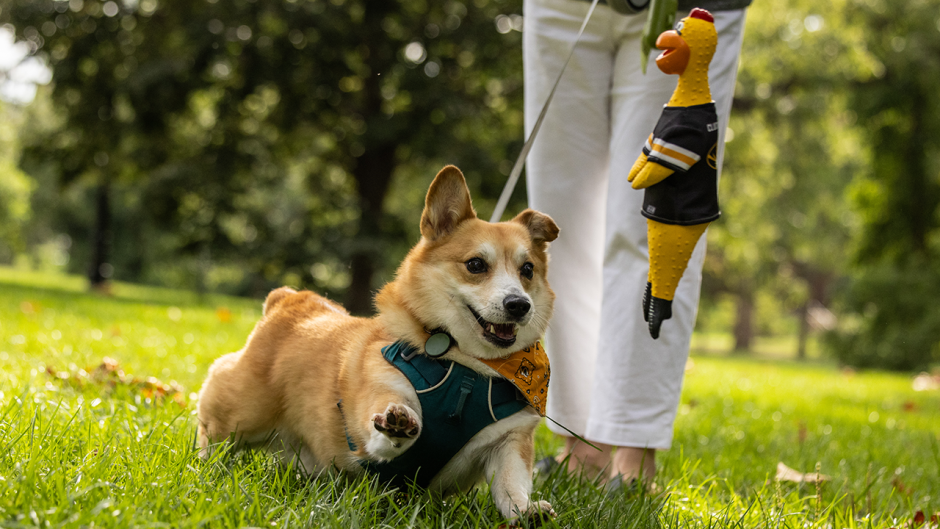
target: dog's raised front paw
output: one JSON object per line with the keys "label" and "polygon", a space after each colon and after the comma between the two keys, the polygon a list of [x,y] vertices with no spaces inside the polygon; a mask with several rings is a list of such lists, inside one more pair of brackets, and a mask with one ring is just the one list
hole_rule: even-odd
{"label": "dog's raised front paw", "polygon": [[401,438],[416,438],[420,432],[420,427],[417,418],[406,405],[390,404],[383,414],[376,414],[372,417],[375,429],[390,437]]}
{"label": "dog's raised front paw", "polygon": [[374,429],[366,448],[368,452],[381,459],[393,459],[408,449],[421,432],[421,424],[417,414],[412,409],[405,405],[390,403],[384,412],[374,414],[372,420]]}

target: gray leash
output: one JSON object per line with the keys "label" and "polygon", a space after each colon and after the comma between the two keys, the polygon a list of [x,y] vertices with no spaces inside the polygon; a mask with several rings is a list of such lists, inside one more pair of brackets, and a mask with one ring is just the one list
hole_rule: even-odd
{"label": "gray leash", "polygon": [[517,183],[529,152],[535,139],[564,72],[574,53],[576,47],[599,0],[593,0],[589,9],[583,21],[576,39],[562,68],[544,104],[536,122],[516,161],[491,217],[489,222],[498,222],[504,213],[511,195]]}

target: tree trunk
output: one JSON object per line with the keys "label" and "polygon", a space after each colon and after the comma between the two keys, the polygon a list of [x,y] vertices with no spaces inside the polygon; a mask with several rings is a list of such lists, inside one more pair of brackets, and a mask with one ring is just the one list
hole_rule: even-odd
{"label": "tree trunk", "polygon": [[829,287],[834,277],[833,273],[816,267],[810,263],[798,261],[793,263],[796,275],[806,281],[809,291],[809,298],[798,310],[799,324],[797,359],[806,360],[806,351],[809,337],[812,330],[809,319],[810,313],[810,307],[817,303],[824,306],[829,302]]}
{"label": "tree trunk", "polygon": [[924,122],[924,117],[927,113],[928,105],[921,90],[917,90],[906,96],[912,98],[911,131],[907,139],[905,175],[907,173],[907,203],[911,207],[901,216],[907,220],[915,251],[922,256],[928,256],[928,236],[931,226],[935,225],[931,218],[935,213],[937,206],[936,186],[931,186],[929,182],[932,178],[926,166],[926,158],[924,154],[928,151]]}
{"label": "tree trunk", "polygon": [[109,262],[112,232],[111,221],[110,194],[110,184],[105,180],[99,184],[96,190],[96,220],[92,238],[92,253],[88,271],[88,277],[92,290],[107,291],[108,280],[114,271]]}
{"label": "tree trunk", "polygon": [[208,278],[212,263],[210,243],[207,241],[202,241],[201,247],[196,267],[196,289],[200,300],[204,299],[208,292]]}
{"label": "tree trunk", "polygon": [[808,319],[809,317],[809,301],[806,301],[800,308],[798,312],[800,320],[799,328],[798,341],[797,359],[801,361],[806,359],[806,351],[810,328]]}
{"label": "tree trunk", "polygon": [[736,318],[733,331],[735,343],[734,350],[737,353],[749,353],[751,349],[754,333],[753,324],[754,302],[754,292],[749,288],[747,288],[737,294]]}
{"label": "tree trunk", "polygon": [[[382,236],[383,204],[395,167],[395,155],[397,148],[397,138],[390,138],[381,132],[379,124],[373,120],[372,127],[359,137],[366,151],[357,157],[353,173],[356,182],[360,212],[359,228],[350,262],[351,274],[351,283],[347,291],[345,307],[353,314],[369,314],[373,312],[372,280],[382,254],[385,240]],[[380,84],[381,74],[396,64],[395,52],[386,45],[387,39],[385,29],[387,17],[394,9],[391,2],[373,2],[366,4],[362,26],[363,54],[371,74],[365,76],[361,99],[357,111],[369,124],[370,118],[382,115],[383,98]]]}
{"label": "tree trunk", "polygon": [[361,211],[359,227],[351,260],[351,282],[347,292],[345,306],[351,313],[363,315],[373,312],[372,297],[372,282],[383,247],[383,241],[381,225],[383,213],[383,204],[395,166],[395,145],[385,145],[368,151],[360,157],[353,173],[358,185],[358,197]]}

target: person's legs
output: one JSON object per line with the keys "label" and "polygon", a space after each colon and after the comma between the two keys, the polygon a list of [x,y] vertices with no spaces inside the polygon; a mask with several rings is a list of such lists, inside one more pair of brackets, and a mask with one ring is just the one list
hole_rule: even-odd
{"label": "person's legs", "polygon": [[656,474],[656,467],[655,460],[656,450],[651,448],[643,448],[620,446],[612,454],[608,477],[612,479],[620,478],[624,483],[636,479],[650,483]]}
{"label": "person's legs", "polygon": [[[607,227],[604,248],[603,296],[598,357],[595,366],[591,411],[585,437],[616,447],[611,460],[610,475],[651,479],[655,472],[655,449],[670,448],[688,349],[697,310],[705,248],[704,237],[699,243],[679,285],[673,305],[673,317],[665,322],[659,340],[652,340],[642,316],[641,302],[648,275],[648,257],[645,218],[639,214],[644,191],[633,190],[626,177],[676,84],[676,77],[661,74],[651,59],[646,75],[640,74],[635,29],[625,24],[622,46],[617,55],[612,92],[611,176],[608,184]],[[744,22],[744,11],[714,12],[719,38],[718,48],[710,67],[710,85],[719,113],[719,165],[723,155],[723,140],[728,121]]]}
{"label": "person's legs", "polygon": [[565,444],[562,450],[554,459],[559,463],[563,463],[567,460],[567,473],[576,474],[580,473],[591,480],[600,475],[606,476],[609,470],[613,447],[602,443],[592,443],[592,446],[573,437],[565,436]]}
{"label": "person's legs", "polygon": [[[556,294],[555,313],[546,338],[546,347],[553,369],[547,415],[582,436],[590,407],[590,394],[599,329],[602,256],[608,163],[610,95],[614,50],[609,38],[611,10],[603,5],[597,8],[559,86],[527,162],[527,183],[530,207],[549,214],[561,228],[560,236],[550,247],[549,281]],[[590,4],[569,0],[526,0],[524,41],[526,133],[528,137],[571,48]],[[584,470],[591,477],[608,466],[610,446],[599,452],[549,423],[553,432],[565,436],[565,446],[556,461],[568,460],[568,469],[573,472]]]}
{"label": "person's legs", "polygon": [[[546,349],[552,365],[552,376],[547,412],[550,417],[581,435],[585,429],[599,328],[601,273],[609,136],[609,91],[613,51],[607,41],[609,8],[599,5],[566,71],[528,158],[527,179],[530,206],[551,216],[561,229],[559,237],[550,247],[549,281],[556,295],[554,316],[546,338]],[[526,132],[531,130],[574,41],[589,4],[568,0],[526,0],[524,42]],[[550,425],[558,434],[564,431]]]}

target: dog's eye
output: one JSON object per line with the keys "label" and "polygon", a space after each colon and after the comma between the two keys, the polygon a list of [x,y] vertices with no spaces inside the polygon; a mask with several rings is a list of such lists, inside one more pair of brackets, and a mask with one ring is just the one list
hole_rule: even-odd
{"label": "dog's eye", "polygon": [[480,258],[472,258],[466,262],[466,266],[468,271],[474,274],[482,273],[487,271],[487,266],[485,262]]}
{"label": "dog's eye", "polygon": [[534,270],[534,266],[531,262],[526,262],[521,268],[520,272],[522,276],[528,279],[532,279]]}

